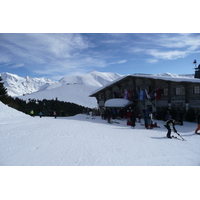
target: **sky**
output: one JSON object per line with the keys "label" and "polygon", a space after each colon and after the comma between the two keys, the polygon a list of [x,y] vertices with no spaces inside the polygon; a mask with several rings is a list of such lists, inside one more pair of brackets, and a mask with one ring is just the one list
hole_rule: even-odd
{"label": "sky", "polygon": [[200,34],[196,34],[155,33],[82,33],[0,33],[0,72],[6,72],[13,73],[20,76],[43,77],[43,76],[54,79],[59,79],[66,76],[88,73],[92,71],[109,72],[118,73],[124,75],[136,73],[141,73],[154,74],[166,72],[180,74],[190,74],[194,73],[194,66],[193,61],[197,59],[197,66],[200,61]]}
{"label": "sky", "polygon": [[[197,67],[200,62],[200,33],[198,33],[198,20],[194,17],[193,13],[198,12],[195,0],[191,0],[191,4],[182,3],[181,8],[179,3],[171,0],[167,1],[168,3],[163,4],[155,0],[150,1],[143,0],[138,3],[130,4],[133,1],[123,0],[124,4],[114,1],[104,1],[96,6],[90,0],[82,1],[76,0],[69,4],[58,4],[63,1],[58,0],[56,4],[48,1],[35,1],[31,5],[22,0],[16,3],[16,1],[9,0],[4,3],[4,8],[0,14],[1,29],[0,32],[0,72],[7,72],[19,75],[17,76],[46,77],[55,80],[59,80],[65,76],[78,75],[88,73],[92,71],[107,72],[112,72],[124,75],[137,73],[156,74],[165,72],[179,74],[194,74],[194,67],[193,60],[197,60]],[[23,8],[19,5],[23,2]],[[157,4],[156,8],[151,6]],[[37,9],[37,15],[34,13]],[[13,6],[10,6],[11,1]],[[39,8],[37,3],[40,3]],[[8,8],[9,12],[5,9]]]}

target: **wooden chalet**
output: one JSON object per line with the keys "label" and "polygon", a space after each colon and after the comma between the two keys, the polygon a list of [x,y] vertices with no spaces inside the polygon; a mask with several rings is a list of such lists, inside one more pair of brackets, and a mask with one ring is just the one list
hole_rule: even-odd
{"label": "wooden chalet", "polygon": [[[140,111],[148,108],[150,111],[155,112],[159,109],[165,108],[172,109],[172,108],[184,111],[188,110],[190,107],[195,109],[200,108],[200,78],[182,78],[178,77],[164,76],[141,74],[130,75],[124,76],[114,81],[107,85],[102,87],[95,91],[89,96],[97,98],[98,104],[100,108],[105,106],[107,101],[113,99],[116,107],[123,107],[127,106],[123,104],[117,104],[117,99],[126,99],[129,103],[126,105],[136,107]],[[112,106],[112,101],[109,101],[108,105]],[[132,106],[130,103],[131,100]]]}

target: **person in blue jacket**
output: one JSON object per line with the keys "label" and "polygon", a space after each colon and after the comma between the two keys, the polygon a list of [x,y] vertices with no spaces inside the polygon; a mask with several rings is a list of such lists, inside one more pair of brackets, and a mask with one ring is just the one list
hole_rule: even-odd
{"label": "person in blue jacket", "polygon": [[40,119],[42,117],[43,113],[41,112],[39,112]]}

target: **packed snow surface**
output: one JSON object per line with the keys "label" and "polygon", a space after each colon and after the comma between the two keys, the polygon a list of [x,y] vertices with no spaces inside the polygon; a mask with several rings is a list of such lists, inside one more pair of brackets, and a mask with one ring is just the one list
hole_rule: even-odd
{"label": "packed snow surface", "polygon": [[174,139],[167,139],[166,134],[167,130],[163,127],[163,122],[155,120],[161,128],[146,129],[138,122],[135,129],[126,125],[126,120],[112,120],[119,123],[114,123],[110,124],[98,117],[94,117],[86,115],[80,114],[73,117],[59,118],[55,119],[50,117],[38,118],[40,117],[31,117],[15,110],[7,106],[0,102],[0,165],[3,166],[200,166],[200,135],[194,134],[197,124],[195,123],[184,122],[183,126],[176,125],[177,130],[186,141]]}

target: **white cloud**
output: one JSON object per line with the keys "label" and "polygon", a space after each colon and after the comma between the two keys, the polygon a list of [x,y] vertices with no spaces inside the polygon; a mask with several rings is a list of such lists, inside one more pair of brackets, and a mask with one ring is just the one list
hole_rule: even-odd
{"label": "white cloud", "polygon": [[119,63],[118,64],[126,63],[128,61],[126,60],[121,60],[117,62]]}
{"label": "white cloud", "polygon": [[101,43],[112,44],[116,44],[124,42],[123,40],[119,40],[113,39],[111,40],[105,40],[101,41]]}
{"label": "white cloud", "polygon": [[200,46],[200,35],[186,34],[181,34],[171,35],[165,34],[167,35],[161,35],[160,38],[157,39],[157,41],[159,44],[161,46],[169,48],[185,48],[191,50],[195,50],[199,48]]}
{"label": "white cloud", "polygon": [[157,63],[159,61],[156,59],[146,59],[146,62],[151,63]]}
{"label": "white cloud", "polygon": [[4,54],[5,53],[1,53],[0,56],[0,63],[6,63],[11,62],[11,60],[9,56]]}
{"label": "white cloud", "polygon": [[12,68],[17,68],[24,67],[24,64],[22,63],[18,63],[20,64],[17,64],[11,67]]}
{"label": "white cloud", "polygon": [[172,51],[159,51],[155,49],[151,49],[147,51],[147,54],[151,55],[157,59],[172,60],[179,59],[177,58],[182,58],[187,57],[185,56],[189,53],[186,51],[180,51],[176,50]]}

